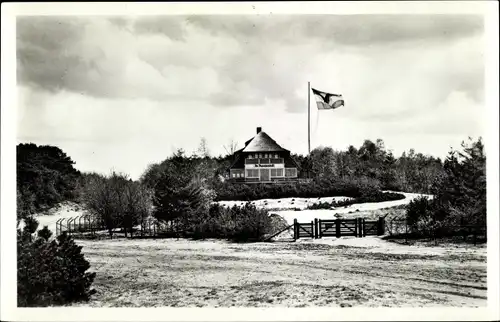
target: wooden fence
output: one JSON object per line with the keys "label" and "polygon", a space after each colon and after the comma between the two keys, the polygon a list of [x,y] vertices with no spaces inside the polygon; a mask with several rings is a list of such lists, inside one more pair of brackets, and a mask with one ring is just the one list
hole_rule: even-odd
{"label": "wooden fence", "polygon": [[410,225],[405,216],[399,216],[385,222],[385,229],[388,235],[397,238],[404,238],[407,243],[409,238],[421,238],[425,236],[436,239],[442,237],[461,237],[465,242],[471,236],[474,244],[476,246],[478,238],[486,239],[487,232],[486,230],[486,226],[476,225],[469,224],[462,220],[459,225],[453,225],[440,228],[437,227],[431,230],[419,230],[418,225]]}
{"label": "wooden fence", "polygon": [[[56,221],[56,236],[66,233],[73,236],[84,237],[106,237],[109,233],[105,222],[99,220],[93,216],[87,215],[67,218],[62,218]],[[110,226],[117,227],[112,230],[113,235],[118,236],[124,234],[125,236],[136,237],[178,237],[180,232],[178,227],[172,222],[160,222],[153,218],[145,218],[137,225],[131,228],[125,229],[122,228],[123,225],[114,223]]]}
{"label": "wooden fence", "polygon": [[315,220],[307,223],[299,223],[295,218],[294,223],[294,239],[307,238],[311,238],[334,237],[339,238],[345,236],[363,237],[371,235],[384,235],[385,231],[385,219],[381,217],[377,220],[366,220],[361,218],[353,219],[335,219],[331,220],[313,219]]}

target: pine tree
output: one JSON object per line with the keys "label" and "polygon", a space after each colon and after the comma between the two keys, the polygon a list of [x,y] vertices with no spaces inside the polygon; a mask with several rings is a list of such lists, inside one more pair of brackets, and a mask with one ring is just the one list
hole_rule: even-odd
{"label": "pine tree", "polygon": [[486,226],[486,157],[484,153],[484,146],[480,137],[476,142],[471,141],[467,144],[463,141],[462,146],[463,151],[457,152],[451,151],[443,164],[445,173],[436,184],[433,188],[436,193],[436,201],[440,209],[447,214],[449,224],[459,225],[461,223],[482,226]]}

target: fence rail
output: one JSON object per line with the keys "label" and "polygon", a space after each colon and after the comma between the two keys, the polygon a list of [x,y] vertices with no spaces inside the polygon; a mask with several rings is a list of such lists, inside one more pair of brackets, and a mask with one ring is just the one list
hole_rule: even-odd
{"label": "fence rail", "polygon": [[399,216],[385,222],[385,228],[389,236],[400,237],[404,238],[407,243],[408,239],[414,237],[418,238],[424,236],[431,237],[435,239],[442,237],[462,237],[465,242],[471,235],[474,243],[476,246],[478,237],[483,236],[486,238],[486,225],[476,225],[468,224],[463,220],[457,225],[452,225],[444,227],[431,227],[424,229],[416,225],[411,225],[408,221],[405,216]]}
{"label": "fence rail", "polygon": [[353,219],[339,219],[329,220],[315,219],[309,223],[300,223],[296,220],[294,220],[294,239],[307,238],[314,238],[316,239],[326,237],[334,237],[339,238],[345,236],[363,237],[369,235],[383,235],[385,232],[385,219],[381,216],[378,220],[372,221],[367,221],[361,218]]}
{"label": "fence rail", "polygon": [[[105,222],[102,221],[91,215],[76,216],[78,217],[61,218],[56,221],[56,236],[66,233],[75,236],[93,236],[109,234],[109,229]],[[176,236],[178,235],[178,228],[173,223],[169,222],[166,223],[160,222],[153,218],[144,218],[139,224],[124,230],[121,230],[124,228],[114,228],[110,230],[114,233],[121,232],[125,233],[126,237],[128,232],[131,237],[138,236],[155,236],[168,235],[168,234]],[[124,226],[123,224],[110,223],[109,227],[119,227]]]}
{"label": "fence rail", "polygon": [[[315,219],[309,222],[300,223],[295,219],[292,225],[266,239],[269,240],[283,231],[293,228],[293,239],[307,238],[318,239],[325,237],[334,237],[338,238],[346,236],[361,237],[386,235],[404,239],[408,242],[408,238],[412,236],[421,236],[422,232],[414,229],[403,216],[394,218],[386,221],[385,216],[374,220],[367,220],[363,218],[351,219]],[[113,229],[110,235],[106,223],[89,214],[75,217],[63,218],[56,220],[56,237],[65,232],[73,236],[90,237],[103,237],[124,233],[125,237],[137,237],[174,237],[189,236],[189,233],[182,230],[178,223],[172,222],[161,222],[153,218],[144,218],[139,224],[124,230],[120,228]],[[458,226],[446,227],[450,236],[461,237],[466,241],[471,235],[475,245],[479,236],[486,236],[486,227],[467,224],[462,222]],[[441,236],[435,231],[425,233],[428,236]],[[119,227],[124,225],[113,223],[111,227]]]}

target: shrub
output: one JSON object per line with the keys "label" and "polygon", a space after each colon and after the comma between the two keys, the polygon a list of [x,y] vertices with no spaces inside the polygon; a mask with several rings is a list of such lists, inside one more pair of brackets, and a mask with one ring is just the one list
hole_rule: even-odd
{"label": "shrub", "polygon": [[96,274],[85,272],[91,267],[81,252],[81,246],[77,246],[72,238],[64,234],[49,242],[40,237],[32,243],[21,238],[21,232],[18,230],[18,252],[17,263],[18,271],[18,307],[34,307],[56,305],[61,305],[77,301],[86,301],[95,291],[90,288]]}
{"label": "shrub", "polygon": [[430,236],[433,232],[435,227],[435,212],[436,210],[432,200],[422,196],[415,199],[410,202],[406,207],[406,211],[407,221],[408,225],[413,233],[420,235],[426,236]]}
{"label": "shrub", "polygon": [[215,204],[211,205],[207,217],[201,220],[201,222],[193,228],[195,238],[223,238],[235,241],[262,241],[267,234],[272,231],[273,223],[266,209],[260,209],[248,202],[243,206],[234,206],[230,208]]}
{"label": "shrub", "polygon": [[353,199],[338,201],[326,202],[322,202],[314,203],[306,208],[309,209],[329,209],[333,207],[341,207],[359,203],[376,202],[380,202],[398,200],[404,199],[406,197],[402,194],[389,192],[382,192],[378,191],[366,190],[364,195]]}
{"label": "shrub", "polygon": [[301,197],[305,198],[314,197],[337,196],[342,196],[355,197],[360,195],[360,188],[355,184],[340,182],[334,182],[327,180],[323,180],[307,183],[292,183],[275,185],[273,184],[229,184],[218,186],[216,192],[218,201],[227,200],[243,200],[247,201],[270,198],[271,199],[282,198]]}
{"label": "shrub", "polygon": [[35,233],[39,225],[39,224],[38,220],[32,217],[28,217],[24,219],[25,226],[24,229],[25,231],[30,233],[31,234]]}
{"label": "shrub", "polygon": [[308,206],[307,209],[313,210],[324,209],[330,209],[333,207],[333,203],[325,202],[317,202],[319,203],[314,203]]}
{"label": "shrub", "polygon": [[46,241],[48,241],[52,235],[52,233],[48,228],[48,226],[44,226],[43,229],[38,231],[38,236]]}
{"label": "shrub", "polygon": [[267,211],[263,209],[258,209],[253,205],[248,203],[243,207],[238,208],[236,212],[235,223],[235,229],[230,236],[232,240],[243,241],[262,241],[265,235],[266,235],[271,231],[272,225],[272,221]]}

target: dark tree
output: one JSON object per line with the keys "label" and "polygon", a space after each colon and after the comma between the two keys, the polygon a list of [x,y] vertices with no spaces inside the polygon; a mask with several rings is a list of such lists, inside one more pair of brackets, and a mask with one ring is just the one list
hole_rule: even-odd
{"label": "dark tree", "polygon": [[64,200],[72,200],[77,197],[76,193],[77,181],[80,175],[79,171],[74,168],[74,162],[60,148],[53,146],[39,146],[31,144],[19,144],[16,149],[17,153],[17,185],[19,208],[18,213],[21,217],[25,217],[29,212],[36,211],[52,206]]}

